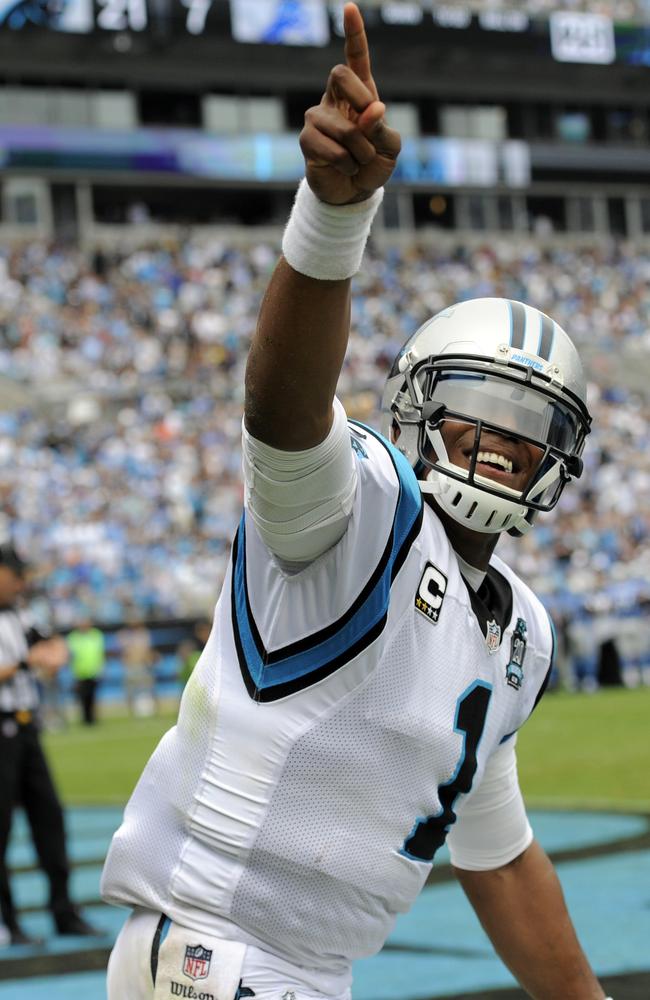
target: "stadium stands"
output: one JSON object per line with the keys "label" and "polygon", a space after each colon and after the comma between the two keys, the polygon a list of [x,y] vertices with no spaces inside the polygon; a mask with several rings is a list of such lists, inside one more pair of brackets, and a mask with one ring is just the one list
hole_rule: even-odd
{"label": "stadium stands", "polygon": [[[647,17],[647,4],[642,0],[564,0],[562,7],[564,11],[594,13],[608,16],[620,22],[629,21],[644,23]],[[491,11],[507,11],[518,10],[531,17],[549,17],[558,7],[557,0],[489,0],[489,4],[481,0],[447,0],[447,8],[463,8],[478,12]],[[384,0],[366,0],[366,6],[379,6]]]}
{"label": "stadium stands", "polygon": [[[71,627],[84,614],[110,627],[132,612],[150,618],[185,618],[211,611],[242,504],[239,445],[244,359],[261,296],[277,250],[266,243],[238,249],[198,236],[179,244],[91,254],[32,242],[0,257],[0,371],[24,389],[23,407],[0,414],[0,493],[5,514],[17,516],[18,542],[35,557],[59,627]],[[554,611],[599,612],[599,623],[611,621],[604,612],[628,615],[648,592],[647,567],[650,561],[650,459],[645,443],[650,432],[650,399],[637,386],[647,385],[650,318],[650,252],[615,243],[578,247],[501,240],[471,248],[455,241],[437,247],[414,242],[372,251],[357,281],[352,341],[340,389],[350,413],[376,426],[379,391],[388,366],[403,341],[428,316],[451,301],[483,295],[502,295],[531,301],[565,324],[585,354],[600,387],[592,386],[595,429],[588,443],[585,474],[578,487],[563,497],[560,516],[548,519],[511,551],[507,555]],[[633,659],[639,666],[648,654],[632,636]],[[628,369],[632,390],[619,376]]]}

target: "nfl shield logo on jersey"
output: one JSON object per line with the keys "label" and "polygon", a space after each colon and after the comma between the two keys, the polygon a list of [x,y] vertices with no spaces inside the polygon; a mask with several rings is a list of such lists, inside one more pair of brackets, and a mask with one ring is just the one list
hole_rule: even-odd
{"label": "nfl shield logo on jersey", "polygon": [[501,628],[495,619],[488,622],[487,623],[486,644],[490,655],[491,655],[497,652],[501,641]]}
{"label": "nfl shield logo on jersey", "polygon": [[201,944],[194,946],[186,946],[183,967],[183,973],[194,981],[207,978],[209,974],[212,950],[207,950]]}

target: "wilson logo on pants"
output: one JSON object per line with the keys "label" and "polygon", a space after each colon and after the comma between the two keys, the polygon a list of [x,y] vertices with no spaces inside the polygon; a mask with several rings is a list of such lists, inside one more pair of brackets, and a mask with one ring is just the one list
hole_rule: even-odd
{"label": "wilson logo on pants", "polygon": [[218,1000],[212,992],[197,992],[192,985],[183,984],[172,980],[170,986],[171,995],[186,998],[186,1000]]}

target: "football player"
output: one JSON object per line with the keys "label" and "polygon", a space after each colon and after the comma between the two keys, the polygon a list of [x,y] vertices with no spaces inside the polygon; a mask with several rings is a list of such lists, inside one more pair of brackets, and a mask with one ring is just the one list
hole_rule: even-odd
{"label": "football player", "polygon": [[321,103],[308,111],[300,142],[307,165],[261,312],[248,363],[243,441],[246,503],[209,639],[184,693],[177,725],[163,738],[138,783],[110,849],[102,881],[106,900],[135,908],[116,942],[109,968],[109,1000],[202,996],[348,1000],[353,960],[380,950],[398,914],[407,910],[427,880],[437,849],[447,840],[457,876],[498,952],[530,996],[542,1000],[603,1000],[602,990],[577,940],[556,875],[528,824],[516,774],[515,735],[542,696],[553,661],[553,629],[539,600],[493,552],[501,533],[530,531],[538,512],[553,508],[567,482],[581,474],[581,454],[590,423],[580,362],[569,337],[553,320],[528,305],[501,299],[482,299],[451,307],[427,322],[404,347],[388,378],[383,402],[384,435],[349,421],[335,393],[349,333],[350,279],[360,266],[366,237],[400,150],[400,138],[387,124],[371,71],[363,20],[356,5],[345,5],[345,63],[332,69]]}

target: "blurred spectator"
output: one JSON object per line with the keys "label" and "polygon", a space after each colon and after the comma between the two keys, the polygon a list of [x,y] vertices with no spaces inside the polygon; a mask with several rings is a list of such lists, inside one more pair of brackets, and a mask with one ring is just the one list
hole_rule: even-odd
{"label": "blurred spectator", "polygon": [[65,693],[60,671],[43,673],[37,670],[35,674],[40,688],[40,716],[44,730],[55,731],[65,728],[68,723],[65,705]]}
{"label": "blurred spectator", "polygon": [[155,684],[154,666],[156,655],[152,647],[150,633],[144,622],[135,617],[131,617],[128,626],[117,633],[117,641],[123,667],[126,699],[130,714],[136,716],[149,716],[155,714],[157,707]]}
{"label": "blurred spectator", "polygon": [[[67,723],[63,678],[60,670],[41,670],[34,668],[33,672],[39,688],[39,716],[43,729],[54,730],[65,728]],[[56,631],[49,602],[44,594],[38,593],[30,582],[26,595],[22,597],[25,607],[21,613],[24,623],[42,635],[51,635]]]}
{"label": "blurred spectator", "polygon": [[186,640],[179,645],[177,652],[180,661],[179,678],[183,687],[186,685],[206,643],[211,629],[211,622],[207,619],[201,619],[194,626],[192,638]]}
{"label": "blurred spectator", "polygon": [[575,678],[571,653],[570,626],[571,619],[569,615],[562,613],[556,613],[553,619],[556,635],[556,654],[555,675],[551,677],[551,689],[573,690],[575,686]]}
{"label": "blurred spectator", "polygon": [[598,662],[599,643],[591,608],[587,603],[576,610],[567,628],[568,646],[572,661],[574,679],[577,687],[585,691],[594,691],[597,686]]}
{"label": "blurred spectator", "polygon": [[82,721],[87,725],[96,723],[96,698],[99,681],[105,665],[105,640],[102,631],[93,625],[92,621],[87,618],[68,634],[67,643],[70,654],[70,667],[75,683],[75,693],[80,704]]}
{"label": "blurred spectator", "polygon": [[607,686],[622,686],[622,676],[621,661],[615,637],[611,636],[602,641],[599,648],[597,679],[600,687]]}

